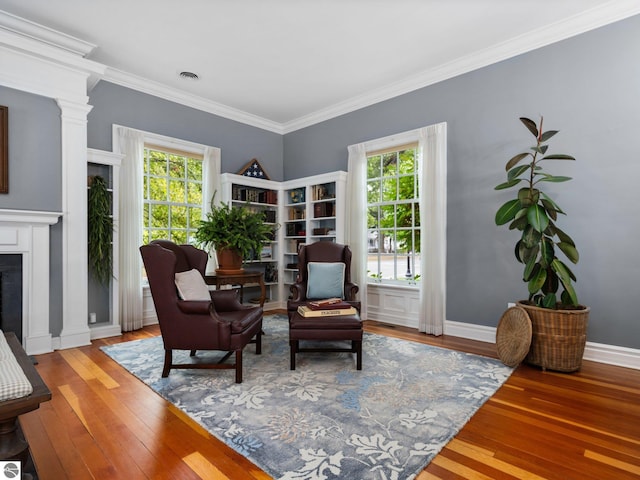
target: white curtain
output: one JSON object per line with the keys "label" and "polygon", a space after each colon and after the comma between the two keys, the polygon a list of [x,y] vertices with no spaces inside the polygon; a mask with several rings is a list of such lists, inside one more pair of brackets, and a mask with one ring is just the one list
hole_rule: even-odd
{"label": "white curtain", "polygon": [[143,324],[142,303],[142,289],[141,278],[142,264],[139,249],[142,236],[141,228],[142,202],[142,186],[144,143],[144,136],[142,132],[118,126],[114,130],[114,152],[124,154],[121,164],[120,175],[119,244],[120,248],[119,263],[120,319],[123,332],[142,328]]}
{"label": "white curtain", "polygon": [[421,128],[418,133],[419,139],[418,155],[421,159],[419,181],[421,224],[421,263],[420,300],[419,331],[439,336],[443,333],[446,316],[446,208],[447,194],[446,183],[447,133],[446,122]]}
{"label": "white curtain", "polygon": [[[207,146],[204,151],[203,160],[203,207],[202,214],[204,219],[206,215],[211,209],[211,201],[215,193],[214,204],[219,205],[222,199],[221,178],[221,152],[219,148]],[[217,259],[214,252],[210,252],[209,259],[206,270],[206,274],[213,274],[217,266]]]}
{"label": "white curtain", "polygon": [[366,207],[367,203],[366,190],[366,152],[365,143],[348,146],[348,175],[346,189],[346,218],[345,239],[353,253],[351,269],[352,281],[359,286],[359,298],[362,303],[361,313],[363,320],[367,318],[367,220]]}

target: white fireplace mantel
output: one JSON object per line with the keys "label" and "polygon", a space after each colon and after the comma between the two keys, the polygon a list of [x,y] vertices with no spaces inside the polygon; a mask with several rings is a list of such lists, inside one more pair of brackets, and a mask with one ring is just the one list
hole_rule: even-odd
{"label": "white fireplace mantel", "polygon": [[0,209],[0,254],[22,254],[22,274],[23,280],[22,297],[22,324],[23,334],[22,343],[27,353],[31,355],[49,352],[53,351],[52,340],[49,324],[50,260],[50,226],[57,223],[62,213],[54,212]]}

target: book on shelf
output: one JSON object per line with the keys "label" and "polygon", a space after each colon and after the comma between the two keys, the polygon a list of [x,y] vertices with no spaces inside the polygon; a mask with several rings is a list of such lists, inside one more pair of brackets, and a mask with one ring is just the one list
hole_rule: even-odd
{"label": "book on shelf", "polygon": [[307,306],[299,306],[297,310],[298,314],[304,317],[312,317],[333,316],[352,315],[357,313],[357,309],[353,307],[337,309],[331,309],[313,310]]}

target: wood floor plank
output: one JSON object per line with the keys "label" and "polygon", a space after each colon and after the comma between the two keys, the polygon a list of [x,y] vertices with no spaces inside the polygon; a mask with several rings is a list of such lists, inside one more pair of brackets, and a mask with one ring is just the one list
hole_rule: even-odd
{"label": "wood floor plank", "polygon": [[[130,374],[100,350],[101,346],[155,336],[160,332],[156,325],[118,336],[94,341],[92,345],[37,356],[37,369],[53,393],[53,399],[20,419],[24,432],[30,441],[40,476],[42,480],[125,479],[195,480],[203,478],[266,480],[269,476],[244,457],[211,435],[198,424]],[[585,361],[581,370],[572,374],[555,373],[524,365],[515,370],[506,383],[478,412],[417,478],[422,480],[493,479],[599,480],[604,479],[630,479],[640,477],[640,371]],[[432,337],[405,327],[391,327],[378,322],[365,322],[365,331],[496,358],[495,345],[447,336]]]}

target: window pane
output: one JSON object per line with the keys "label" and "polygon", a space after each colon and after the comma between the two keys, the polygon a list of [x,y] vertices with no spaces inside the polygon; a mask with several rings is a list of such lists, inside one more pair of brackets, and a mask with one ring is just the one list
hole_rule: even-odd
{"label": "window pane", "polygon": [[149,180],[149,199],[159,201],[167,201],[167,181],[165,178],[161,178],[151,177]]}
{"label": "window pane", "polygon": [[142,241],[143,245],[145,245],[149,243],[149,231],[147,230],[143,230],[143,234],[142,237],[143,237]]}
{"label": "window pane", "polygon": [[375,155],[367,159],[367,178],[374,178],[381,177],[381,155]]}
{"label": "window pane", "polygon": [[412,204],[398,204],[397,207],[396,223],[398,227],[411,227],[413,218],[412,213]]}
{"label": "window pane", "polygon": [[202,183],[188,182],[187,185],[187,199],[186,203],[200,205],[202,204]]}
{"label": "window pane", "polygon": [[404,150],[399,153],[400,162],[399,163],[399,174],[413,174],[415,170],[415,152],[414,148],[409,150]]}
{"label": "window pane", "polygon": [[387,178],[383,179],[383,183],[382,202],[391,202],[397,200],[397,181],[396,176],[392,178]]}
{"label": "window pane", "polygon": [[151,205],[151,226],[154,228],[169,227],[169,207],[166,205],[159,205]]}
{"label": "window pane", "polygon": [[189,219],[188,217],[190,227],[195,228],[197,228],[197,226],[201,220],[202,211],[201,208],[191,207],[189,207],[188,211]]}
{"label": "window pane", "polygon": [[171,180],[169,186],[170,184],[169,200],[173,203],[185,203],[186,198],[185,195],[185,182],[183,181]]}
{"label": "window pane", "polygon": [[412,174],[412,176],[403,176],[399,178],[399,183],[400,187],[399,198],[400,200],[407,199],[415,199],[414,182],[415,178]]}
{"label": "window pane", "polygon": [[172,231],[177,228],[186,228],[187,224],[186,207],[173,205],[170,207],[171,217],[171,227]]}
{"label": "window pane", "polygon": [[378,238],[379,236],[378,231],[374,230],[368,230],[367,234],[368,242],[368,252],[373,253],[377,253],[379,250],[378,242]]}
{"label": "window pane", "polygon": [[154,229],[156,230],[151,230],[151,238],[152,240],[165,239],[169,239],[169,231],[166,229]]}
{"label": "window pane", "polygon": [[149,171],[150,174],[160,176],[167,176],[167,164],[166,155],[161,152],[151,151],[149,153],[150,160]]}
{"label": "window pane", "polygon": [[202,181],[202,166],[203,162],[199,160],[187,158],[187,180],[193,180]]}
{"label": "window pane", "polygon": [[367,191],[368,203],[375,203],[380,202],[380,198],[381,186],[380,180],[375,180],[367,182]]}
{"label": "window pane", "polygon": [[420,215],[419,204],[417,201],[415,204],[414,202],[414,216],[415,226],[418,227],[421,225],[420,219]]}
{"label": "window pane", "polygon": [[377,207],[369,207],[368,209],[368,213],[367,224],[368,228],[377,228],[379,225],[379,208]]}
{"label": "window pane", "polygon": [[397,176],[397,156],[396,152],[391,152],[393,153],[388,153],[383,155],[382,162],[382,173],[384,177],[393,176]]}
{"label": "window pane", "polygon": [[181,156],[175,155],[169,155],[169,176],[172,178],[178,178],[182,179],[186,177],[185,166],[185,158]]}
{"label": "window pane", "polygon": [[396,233],[396,244],[397,242],[396,251],[400,254],[406,254],[408,252],[413,250],[413,230],[409,229],[398,229]]}
{"label": "window pane", "polygon": [[179,244],[184,244],[188,243],[187,240],[187,231],[185,230],[177,230],[172,228],[171,233],[171,239],[174,243]]}
{"label": "window pane", "polygon": [[393,228],[395,225],[395,209],[394,205],[384,205],[380,207],[380,215],[379,222],[381,227],[386,228]]}
{"label": "window pane", "polygon": [[142,220],[143,224],[143,228],[148,228],[149,224],[149,205],[150,204],[147,203],[143,204],[143,216]]}

